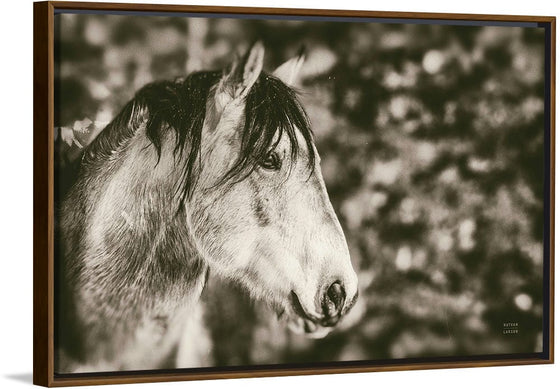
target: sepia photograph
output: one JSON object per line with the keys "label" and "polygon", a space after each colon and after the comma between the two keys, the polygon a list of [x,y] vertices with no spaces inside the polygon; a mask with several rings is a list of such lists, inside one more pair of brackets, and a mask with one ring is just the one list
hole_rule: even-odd
{"label": "sepia photograph", "polygon": [[88,11],[67,9],[54,13],[54,374],[64,377],[76,374],[270,367],[324,367],[348,364],[541,358],[549,356],[550,128],[547,34],[542,24],[529,22],[471,22],[444,20],[209,13]]}

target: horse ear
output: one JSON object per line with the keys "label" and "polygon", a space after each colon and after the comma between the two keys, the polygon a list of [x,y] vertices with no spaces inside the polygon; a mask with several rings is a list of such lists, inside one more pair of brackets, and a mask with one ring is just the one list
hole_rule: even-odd
{"label": "horse ear", "polygon": [[287,61],[278,67],[272,74],[289,86],[293,86],[297,84],[298,76],[300,70],[305,60],[305,56],[302,49],[300,53],[295,57]]}
{"label": "horse ear", "polygon": [[221,78],[217,92],[218,95],[225,93],[232,99],[245,97],[257,80],[263,68],[264,52],[264,48],[261,42],[256,42],[251,48],[243,57],[235,59],[230,67],[230,71]]}

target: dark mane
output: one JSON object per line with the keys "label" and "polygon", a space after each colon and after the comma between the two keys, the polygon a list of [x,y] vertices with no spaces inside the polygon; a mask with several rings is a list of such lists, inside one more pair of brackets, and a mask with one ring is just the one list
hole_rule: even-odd
{"label": "dark mane", "polygon": [[[194,172],[196,163],[200,163],[201,134],[206,112],[206,103],[211,89],[220,79],[222,72],[214,72],[197,72],[178,82],[168,81],[160,81],[149,84],[138,91],[135,96],[100,134],[88,148],[84,158],[86,164],[106,158],[125,144],[134,134],[143,121],[147,119],[146,134],[160,156],[163,131],[169,126],[176,134],[175,154],[186,159],[182,179],[182,198],[187,198],[191,195],[195,182]],[[291,146],[291,162],[295,161],[298,156],[299,145],[296,137],[298,129],[304,137],[309,156],[309,167],[314,168],[314,156],[312,134],[308,118],[298,99],[295,91],[276,78],[263,72],[246,97],[245,117],[239,158],[231,169],[224,177],[223,181],[234,180],[240,181],[253,171],[259,161],[262,160],[284,133],[288,136]]]}

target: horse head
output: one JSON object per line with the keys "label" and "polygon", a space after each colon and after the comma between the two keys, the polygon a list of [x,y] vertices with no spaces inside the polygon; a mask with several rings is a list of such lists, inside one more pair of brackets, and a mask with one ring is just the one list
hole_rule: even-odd
{"label": "horse head", "polygon": [[302,57],[295,58],[282,65],[271,75],[262,72],[264,52],[263,46],[257,42],[244,57],[235,60],[209,91],[200,138],[200,159],[191,193],[185,200],[186,221],[196,247],[212,271],[245,287],[253,298],[264,300],[281,316],[286,317],[292,329],[316,337],[324,336],[353,305],[357,297],[357,277],[353,269],[343,231],[329,199],[320,168],[320,158],[314,144],[308,119],[291,86],[302,61]]}

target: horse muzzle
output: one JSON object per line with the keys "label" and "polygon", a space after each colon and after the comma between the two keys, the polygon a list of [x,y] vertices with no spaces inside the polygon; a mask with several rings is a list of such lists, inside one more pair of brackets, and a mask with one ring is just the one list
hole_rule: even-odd
{"label": "horse muzzle", "polygon": [[320,315],[314,312],[310,312],[306,310],[299,299],[298,295],[292,290],[291,295],[292,309],[302,321],[303,331],[308,334],[315,333],[321,327],[334,327],[346,313],[350,310],[357,300],[358,295],[357,291],[349,300],[347,295],[346,290],[342,282],[336,281],[321,290],[318,297],[320,308]]}

